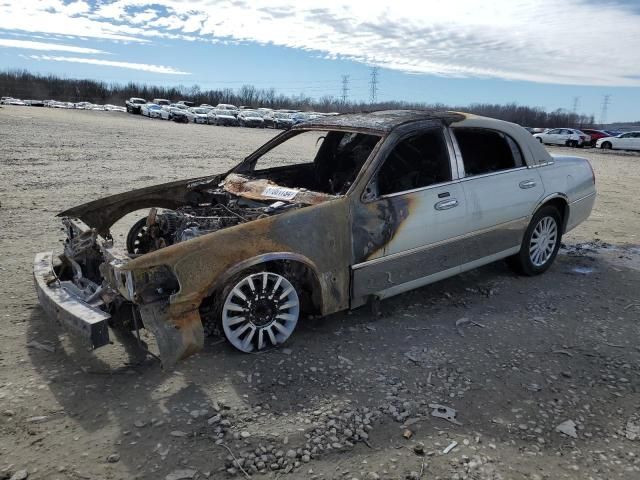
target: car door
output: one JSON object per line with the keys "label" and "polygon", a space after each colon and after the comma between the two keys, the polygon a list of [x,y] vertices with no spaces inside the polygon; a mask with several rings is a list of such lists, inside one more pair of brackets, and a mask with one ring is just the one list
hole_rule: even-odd
{"label": "car door", "polygon": [[632,142],[631,138],[630,133],[625,133],[618,136],[612,139],[612,145],[614,149],[621,149],[625,150],[629,148]]}
{"label": "car door", "polygon": [[361,198],[355,199],[352,209],[353,255],[352,298],[361,298],[373,294],[383,297],[413,282],[444,271],[453,271],[459,265],[461,253],[456,239],[464,232],[466,209],[464,193],[458,181],[450,140],[442,126],[419,129],[387,139],[371,168],[373,172]]}
{"label": "car door", "polygon": [[522,149],[515,140],[504,132],[480,128],[453,128],[453,137],[461,157],[462,165],[458,165],[468,210],[466,251],[463,259],[465,263],[492,256],[504,256],[508,253],[514,253],[519,249],[522,237],[529,221],[529,217],[535,206],[545,193],[537,168],[527,168]]}
{"label": "car door", "polygon": [[562,129],[560,130],[560,134],[558,137],[558,144],[561,145],[566,145],[569,140],[575,140],[573,139],[578,139],[574,137],[574,133],[572,130],[568,129]]}
{"label": "car door", "polygon": [[631,132],[632,134],[632,147],[630,147],[634,150],[640,150],[640,132]]}
{"label": "car door", "polygon": [[544,139],[544,143],[555,144],[559,144],[557,143],[561,142],[560,136],[561,132],[561,129],[553,129],[543,134],[545,135]]}

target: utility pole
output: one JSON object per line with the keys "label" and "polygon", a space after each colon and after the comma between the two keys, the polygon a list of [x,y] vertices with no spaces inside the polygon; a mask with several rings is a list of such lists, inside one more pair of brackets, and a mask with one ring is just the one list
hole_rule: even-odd
{"label": "utility pole", "polygon": [[370,81],[370,103],[373,104],[377,102],[378,82],[378,67],[375,66],[371,68]]}
{"label": "utility pole", "polygon": [[346,104],[348,100],[349,86],[350,75],[342,75],[342,91],[341,100],[343,104]]}
{"label": "utility pole", "polygon": [[608,95],[604,95],[601,109],[600,120],[600,125],[602,126],[606,123],[607,115],[608,108],[610,104],[611,95],[607,94]]}

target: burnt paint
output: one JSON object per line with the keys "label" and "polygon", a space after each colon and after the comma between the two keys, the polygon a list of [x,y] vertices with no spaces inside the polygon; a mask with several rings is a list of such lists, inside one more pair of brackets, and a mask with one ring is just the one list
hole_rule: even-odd
{"label": "burnt paint", "polygon": [[461,121],[465,119],[465,115],[458,112],[427,110],[385,110],[370,112],[338,115],[318,118],[307,122],[299,128],[303,129],[311,127],[332,129],[333,128],[358,128],[365,129],[382,133],[387,133],[402,125],[409,123],[427,120],[435,120],[446,125]]}
{"label": "burnt paint", "polygon": [[316,274],[322,288],[322,314],[329,314],[348,307],[349,279],[350,240],[349,224],[345,220],[347,216],[347,198],[341,198],[316,205],[290,211],[221,230],[146,254],[127,263],[124,269],[137,271],[160,265],[167,265],[174,271],[180,283],[180,291],[171,298],[171,311],[196,309],[219,277],[242,261],[275,252],[292,252],[307,258],[317,267]]}
{"label": "burnt paint", "polygon": [[368,203],[354,202],[352,213],[352,230],[353,234],[352,245],[352,264],[357,264],[379,256],[384,253],[384,249],[393,239],[400,229],[402,223],[408,216],[410,211],[411,199],[407,196],[379,199]]}

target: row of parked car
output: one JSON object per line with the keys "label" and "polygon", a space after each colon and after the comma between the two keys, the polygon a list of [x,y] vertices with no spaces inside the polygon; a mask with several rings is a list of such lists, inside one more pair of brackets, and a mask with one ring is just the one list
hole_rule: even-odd
{"label": "row of parked car", "polygon": [[215,107],[208,104],[194,105],[193,102],[181,101],[174,103],[166,99],[154,99],[150,102],[142,98],[133,97],[126,101],[126,111],[132,114],[140,114],[147,117],[173,121],[181,123],[192,123],[225,126],[235,126],[261,128],[268,128],[287,129],[299,123],[323,116],[336,114],[331,114],[315,112],[302,112],[295,110],[276,110],[268,108],[259,108],[239,107],[229,104],[219,104]]}
{"label": "row of parked car", "polygon": [[529,127],[525,127],[540,143],[552,145],[559,145],[582,148],[587,146],[605,149],[634,150],[640,150],[640,131],[621,132],[608,130],[561,128],[547,129],[534,129]]}
{"label": "row of parked car", "polygon": [[[47,107],[53,108],[127,112],[144,116],[183,123],[192,123],[225,126],[234,126],[287,129],[296,124],[326,115],[336,115],[336,113],[302,112],[295,110],[275,110],[268,108],[258,108],[238,107],[228,104],[219,104],[215,106],[204,104],[197,106],[187,100],[174,103],[166,99],[154,99],[150,102],[142,98],[133,97],[126,101],[126,107],[109,104],[102,105],[89,102],[65,102],[53,100],[24,100],[4,95],[0,100],[0,104],[9,105]],[[551,145],[560,145],[580,148],[589,146],[603,149],[640,150],[640,131],[620,131],[589,129],[559,128],[551,129],[524,127],[541,143]]]}
{"label": "row of parked car", "polygon": [[109,104],[102,105],[100,104],[94,104],[90,102],[65,102],[54,100],[33,100],[29,99],[25,100],[7,96],[0,97],[0,104],[8,105],[25,106],[46,107],[64,109],[76,109],[102,111],[125,111],[125,107]]}

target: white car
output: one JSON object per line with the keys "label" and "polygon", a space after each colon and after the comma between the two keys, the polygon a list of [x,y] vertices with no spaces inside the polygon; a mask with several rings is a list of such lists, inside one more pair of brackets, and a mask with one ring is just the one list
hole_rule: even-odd
{"label": "white car", "polygon": [[104,110],[107,111],[113,111],[126,112],[126,111],[125,107],[113,105],[114,104],[105,104],[104,106]]}
{"label": "white car", "polygon": [[537,133],[533,135],[540,143],[554,145],[562,145],[570,147],[582,147],[589,144],[591,139],[590,136],[579,130],[566,128],[557,128],[555,129],[551,129],[541,133]]}
{"label": "white car", "polygon": [[182,104],[171,104],[168,106],[163,106],[162,109],[165,110],[166,114],[161,114],[162,119],[172,120],[183,123],[189,123],[188,109],[189,108]]}
{"label": "white car", "polygon": [[11,97],[2,97],[2,99],[0,103],[7,105],[19,105],[23,106],[27,104],[23,101],[19,99]]}
{"label": "white car", "polygon": [[[109,329],[140,324],[156,337],[160,359],[166,368],[204,348],[204,322],[216,322],[230,343],[242,352],[257,352],[286,343],[304,314],[326,315],[366,305],[505,258],[516,272],[534,277],[552,267],[564,235],[589,217],[596,197],[595,177],[587,159],[550,153],[517,124],[462,113],[396,110],[325,117],[295,126],[288,132],[275,136],[228,172],[156,185],[92,201],[59,213],[67,235],[63,253],[40,252],[34,260],[34,276],[41,305],[57,323],[68,326],[94,348],[110,344]],[[111,226],[140,208],[151,208],[148,214],[133,222],[125,241],[110,235]],[[552,292],[555,287],[542,280],[530,280],[524,289],[534,292]],[[295,148],[296,156],[289,156],[293,144],[315,145],[314,149]],[[285,164],[269,168],[279,158],[288,158]]]}
{"label": "white car", "polygon": [[615,137],[606,137],[597,140],[596,145],[597,148],[608,149],[633,150],[640,150],[640,131],[634,131],[621,134]]}
{"label": "white car", "polygon": [[141,106],[140,111],[141,115],[146,116],[150,118],[160,118],[162,109],[160,105],[152,103],[148,103]]}
{"label": "white car", "polygon": [[231,112],[235,117],[239,113],[239,109],[237,106],[229,104],[219,104],[214,108],[217,110],[227,110]]}
{"label": "white car", "polygon": [[188,109],[187,117],[189,117],[189,121],[198,124],[208,124],[208,119],[207,115],[210,109],[198,107],[193,107]]}
{"label": "white car", "polygon": [[239,124],[237,117],[233,110],[225,109],[213,109],[208,112],[208,122],[210,125],[223,126],[238,126]]}

